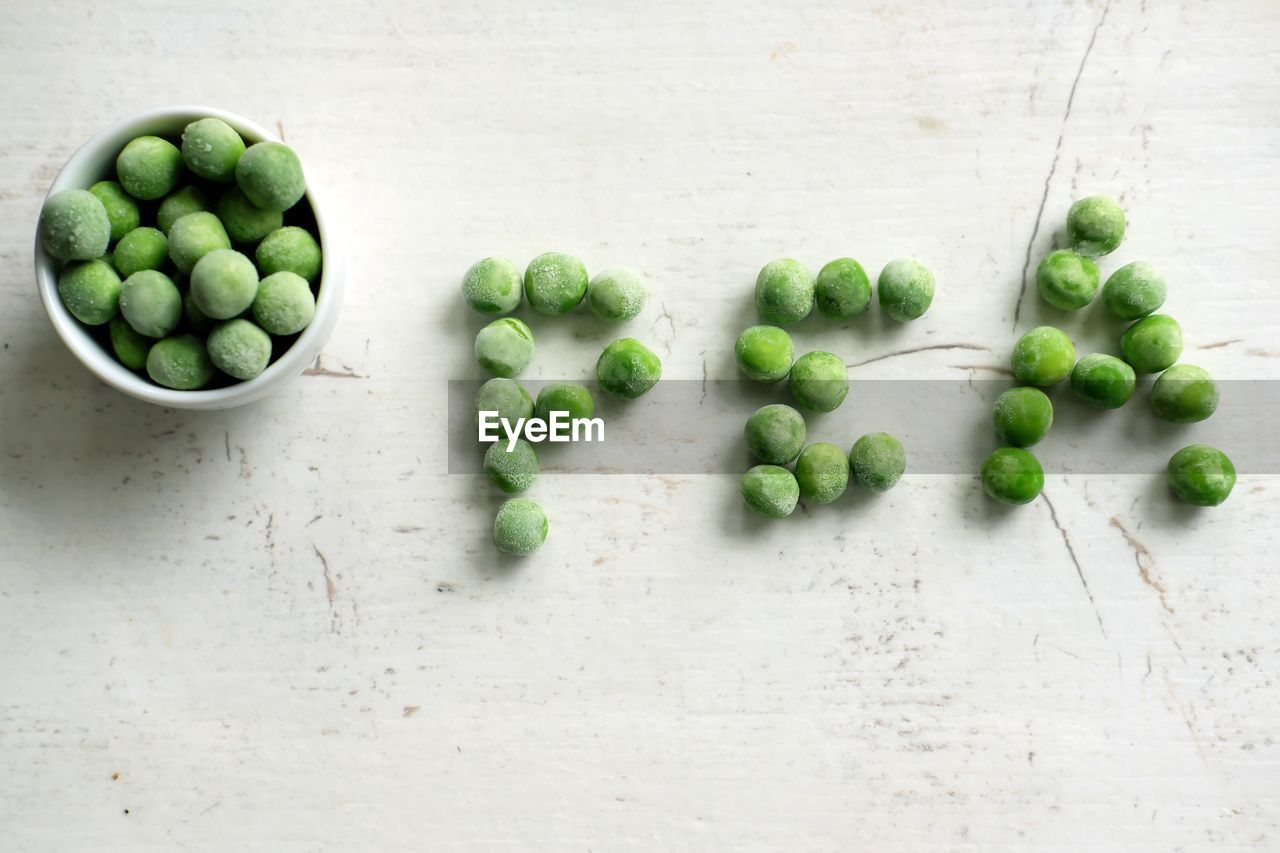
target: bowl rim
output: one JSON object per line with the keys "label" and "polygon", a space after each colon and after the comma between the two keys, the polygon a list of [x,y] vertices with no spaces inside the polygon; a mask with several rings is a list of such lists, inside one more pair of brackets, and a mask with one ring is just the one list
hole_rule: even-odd
{"label": "bowl rim", "polygon": [[[284,353],[255,378],[219,388],[187,391],[166,388],[125,367],[72,316],[57,293],[58,262],[44,251],[40,237],[39,219],[36,226],[34,260],[37,289],[46,312],[59,338],[85,368],[106,384],[139,400],[173,408],[202,409],[228,408],[260,399],[280,384],[299,375],[311,364],[331,333],[341,301],[343,276],[341,256],[335,249],[329,214],[308,177],[305,195],[315,221],[324,262],[317,290],[315,317]],[[65,189],[86,189],[72,181],[91,161],[113,159],[129,138],[154,132],[154,125],[162,123],[187,123],[206,116],[221,119],[234,128],[250,144],[260,141],[282,141],[277,134],[241,115],[221,109],[198,105],[161,106],[118,120],[89,137],[63,164],[41,203],[41,212],[50,196]]]}

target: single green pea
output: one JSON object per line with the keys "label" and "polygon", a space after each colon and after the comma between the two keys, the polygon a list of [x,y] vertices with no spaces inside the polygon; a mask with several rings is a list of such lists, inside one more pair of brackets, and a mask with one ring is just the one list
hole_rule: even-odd
{"label": "single green pea", "polygon": [[55,259],[66,261],[99,259],[105,254],[111,241],[112,227],[105,207],[95,195],[86,190],[68,189],[54,194],[48,198],[42,209],[39,228],[42,244],[46,252]]}
{"label": "single green pea", "polygon": [[659,357],[634,338],[625,338],[613,342],[606,347],[597,361],[596,370],[597,380],[601,388],[608,393],[627,399],[634,399],[649,391],[661,378],[662,366]]}
{"label": "single green pea", "polygon": [[1002,392],[996,400],[993,417],[996,431],[1002,440],[1015,447],[1030,447],[1042,440],[1049,431],[1053,422],[1053,404],[1044,392],[1035,387],[1016,387]]}
{"label": "single green pea", "polygon": [[510,451],[505,441],[499,441],[489,446],[484,455],[483,462],[483,469],[493,483],[502,491],[508,493],[520,493],[531,487],[539,473],[539,458],[532,444],[523,439],[518,439]]}
{"label": "single green pea", "polygon": [[529,263],[524,276],[524,291],[531,307],[540,313],[554,316],[568,314],[583,300],[589,285],[587,270],[579,259],[562,253],[549,252],[538,256]]}
{"label": "single green pea", "polygon": [[125,278],[141,270],[158,270],[168,259],[168,240],[162,232],[155,228],[143,226],[126,233],[116,246],[113,256],[113,263],[119,273]]}
{"label": "single green pea", "polygon": [[1126,225],[1124,210],[1114,199],[1099,195],[1082,198],[1071,205],[1067,217],[1067,232],[1072,248],[1078,253],[1092,257],[1109,254],[1119,246],[1124,237]]}
{"label": "single green pea", "polygon": [[273,335],[291,335],[300,332],[310,324],[315,312],[315,297],[306,280],[293,272],[282,271],[267,276],[260,281],[252,306],[253,318],[261,328]]}
{"label": "single green pea", "polygon": [[182,319],[182,296],[174,282],[164,273],[154,270],[144,270],[133,274],[122,283],[119,301],[120,313],[135,331],[150,338],[162,338],[176,330]]}
{"label": "single green pea", "polygon": [[222,224],[212,212],[194,212],[174,222],[168,233],[169,254],[176,267],[183,273],[191,273],[197,262],[209,253],[218,250],[229,250],[232,246],[230,240]]}
{"label": "single green pea", "polygon": [[981,471],[981,479],[984,490],[991,498],[1004,503],[1019,505],[1030,503],[1039,495],[1043,487],[1043,470],[1038,460],[1029,452],[1021,448],[1005,447],[995,451],[984,461]]}
{"label": "single green pea", "polygon": [[1132,368],[1120,359],[1107,354],[1093,353],[1085,356],[1078,361],[1072,371],[1070,379],[1071,388],[1077,397],[1092,406],[1102,409],[1115,409],[1124,405],[1132,395],[1137,379]]}
{"label": "single green pea", "polygon": [[887,433],[877,432],[861,436],[851,448],[848,459],[853,479],[859,486],[879,492],[887,491],[897,484],[906,469],[905,449],[897,438]]}
{"label": "single green pea", "polygon": [[491,322],[477,333],[474,343],[474,355],[482,367],[499,377],[512,377],[522,373],[532,358],[534,351],[534,339],[530,328],[521,320],[511,317],[503,317]]}
{"label": "single green pea", "polygon": [[499,509],[494,522],[493,537],[496,547],[502,552],[517,556],[527,556],[535,552],[543,543],[547,537],[549,526],[545,513],[539,504],[530,499],[512,498],[504,502]]}
{"label": "single green pea", "polygon": [[522,277],[516,265],[507,259],[499,257],[487,257],[473,264],[465,273],[460,286],[465,301],[472,309],[482,314],[495,315],[508,314],[520,306],[523,294]]}
{"label": "single green pea", "polygon": [[300,160],[292,149],[282,143],[266,140],[249,146],[239,158],[235,166],[234,174],[237,183],[251,202],[262,210],[285,211],[293,207],[305,195],[306,185]]}
{"label": "single green pea", "polygon": [[792,407],[781,404],[770,404],[756,410],[746,421],[744,432],[749,452],[763,463],[779,465],[786,465],[796,459],[803,448],[806,436],[806,423],[801,413]]}
{"label": "single green pea", "polygon": [[831,319],[844,320],[866,311],[871,303],[872,289],[867,274],[859,262],[851,258],[839,258],[824,265],[818,273],[815,283],[815,303],[820,313]]}
{"label": "single green pea", "polygon": [[1020,381],[1041,387],[1052,386],[1069,375],[1075,363],[1075,348],[1067,335],[1055,327],[1039,326],[1025,333],[1016,343],[1012,353],[1011,364],[1013,374]]}
{"label": "single green pea", "polygon": [[756,284],[755,300],[759,314],[767,323],[780,326],[793,324],[807,317],[812,310],[815,297],[815,282],[812,273],[801,263],[792,259],[784,258],[769,262],[759,272]]}
{"label": "single green pea", "polygon": [[849,459],[841,447],[827,442],[809,444],[799,455],[796,462],[795,478],[798,484],[800,496],[809,501],[820,504],[831,503],[840,497],[847,488],[850,475]]}
{"label": "single green pea", "polygon": [[259,243],[255,251],[255,258],[263,276],[282,271],[291,271],[313,285],[319,277],[322,265],[322,254],[320,246],[310,232],[300,226],[285,226],[270,233]]}
{"label": "single green pea", "polygon": [[477,417],[483,412],[493,412],[498,419],[505,419],[514,424],[517,420],[529,418],[533,413],[533,400],[525,389],[515,380],[507,378],[496,378],[486,381],[478,390],[474,401]]}
{"label": "single green pea", "polygon": [[752,467],[740,479],[740,493],[747,506],[760,515],[769,518],[782,518],[791,514],[796,507],[799,497],[799,486],[795,476],[785,468],[768,464]]}
{"label": "single green pea", "polygon": [[136,201],[126,193],[119,183],[112,181],[99,181],[88,189],[103,205],[106,211],[110,225],[110,241],[114,243],[140,225],[140,213]]}
{"label": "single green pea", "polygon": [[136,371],[144,369],[150,348],[154,343],[154,339],[138,333],[123,317],[114,317],[109,324],[109,335],[113,350],[117,358],[125,367]]}
{"label": "single green pea", "polygon": [[1163,278],[1153,265],[1143,261],[1135,261],[1119,268],[1109,276],[1102,290],[1102,302],[1113,315],[1125,320],[1134,320],[1151,314],[1165,302],[1167,288]]}
{"label": "single green pea", "polygon": [[205,335],[213,328],[214,320],[206,315],[196,304],[189,287],[183,294],[183,314],[188,331],[201,335]]}
{"label": "single green pea", "polygon": [[1054,307],[1066,311],[1074,311],[1086,306],[1093,300],[1099,285],[1099,271],[1095,263],[1089,258],[1071,251],[1057,250],[1046,255],[1037,267],[1036,280],[1038,292],[1045,302]]}
{"label": "single green pea", "polygon": [[272,352],[272,343],[269,335],[250,321],[237,318],[220,323],[211,331],[206,342],[208,354],[215,367],[236,379],[249,380],[261,374],[269,363]]}
{"label": "single green pea", "polygon": [[892,261],[883,268],[877,280],[879,303],[892,319],[901,322],[908,322],[923,316],[931,305],[935,291],[935,280],[930,270],[914,259],[903,258]]}
{"label": "single green pea", "polygon": [[794,361],[794,348],[790,335],[782,329],[775,326],[757,325],[745,329],[738,337],[735,343],[735,357],[740,370],[748,377],[759,382],[776,383],[787,377]]}
{"label": "single green pea", "polygon": [[583,385],[576,383],[553,383],[545,386],[538,393],[535,405],[535,416],[543,420],[550,420],[551,412],[565,412],[570,419],[588,419],[594,417],[595,405],[590,391]]}
{"label": "single green pea", "polygon": [[156,219],[157,227],[167,235],[178,220],[193,213],[210,211],[210,202],[206,193],[202,188],[190,185],[176,190],[162,200],[157,210]]}
{"label": "single green pea", "polygon": [[1137,321],[1127,328],[1121,339],[1121,352],[1125,361],[1139,374],[1159,373],[1173,365],[1181,355],[1183,344],[1180,326],[1171,316],[1159,314],[1152,314]]}
{"label": "single green pea", "polygon": [[586,299],[588,307],[598,319],[608,322],[624,322],[635,318],[643,310],[647,295],[643,277],[633,269],[620,267],[602,271],[589,281]]}
{"label": "single green pea", "polygon": [[183,173],[184,167],[180,151],[171,142],[155,136],[142,136],[128,142],[118,156],[116,162],[117,177],[125,190],[136,199],[151,200],[162,198],[175,188]]}
{"label": "single green pea", "polygon": [[217,249],[203,256],[191,272],[190,288],[196,304],[205,315],[216,320],[229,319],[241,314],[252,306],[256,296],[259,284],[258,272],[249,258],[233,249]]}
{"label": "single green pea", "polygon": [[815,412],[829,412],[838,408],[847,396],[848,386],[847,368],[842,360],[830,352],[814,351],[804,355],[795,361],[790,372],[790,387],[793,395],[800,404]]}
{"label": "single green pea", "polygon": [[1175,495],[1184,501],[1199,506],[1217,506],[1224,502],[1230,494],[1236,482],[1236,469],[1227,455],[1216,448],[1201,444],[1194,444],[1183,448],[1173,454],[1167,466],[1168,483]]}
{"label": "single green pea", "polygon": [[230,182],[235,176],[237,164],[246,151],[245,143],[238,132],[224,121],[209,117],[196,120],[185,127],[181,139],[181,152],[184,162],[191,171],[204,178],[219,182]]}
{"label": "single green pea", "polygon": [[1151,405],[1158,418],[1173,423],[1190,423],[1204,421],[1214,414],[1219,402],[1219,391],[1208,372],[1197,366],[1186,364],[1175,364],[1163,372],[1154,384],[1151,396]]}
{"label": "single green pea", "polygon": [[256,243],[283,226],[283,214],[279,211],[264,210],[253,204],[238,186],[233,186],[222,195],[217,206],[217,214],[229,236],[235,242],[249,244]]}
{"label": "single green pea", "polygon": [[149,377],[158,384],[174,390],[197,390],[208,384],[215,376],[215,368],[208,355],[204,342],[190,333],[163,339],[153,344],[147,355],[146,367]]}
{"label": "single green pea", "polygon": [[120,277],[110,265],[100,259],[70,263],[59,274],[57,287],[60,298],[70,313],[79,321],[91,326],[102,325],[117,315],[122,285]]}

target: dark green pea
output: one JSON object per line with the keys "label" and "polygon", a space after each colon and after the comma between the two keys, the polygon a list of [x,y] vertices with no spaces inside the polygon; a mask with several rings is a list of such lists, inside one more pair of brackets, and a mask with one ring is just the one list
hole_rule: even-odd
{"label": "dark green pea", "polygon": [[853,258],[841,258],[831,261],[822,267],[815,281],[815,303],[820,313],[829,318],[838,320],[847,319],[868,309],[872,296],[872,288],[864,268]]}
{"label": "dark green pea", "polygon": [[109,334],[113,350],[119,361],[127,368],[137,371],[145,368],[148,353],[155,340],[137,332],[121,317],[114,317],[109,324]]}
{"label": "dark green pea", "polygon": [[851,449],[848,457],[853,480],[860,486],[879,492],[887,491],[897,484],[906,469],[905,451],[900,441],[888,433],[878,432],[864,435],[857,440]]}
{"label": "dark green pea", "polygon": [[1124,359],[1138,374],[1158,373],[1172,366],[1182,354],[1183,341],[1179,324],[1169,315],[1153,314],[1139,320],[1126,329],[1121,339],[1121,352]]}
{"label": "dark green pea", "polygon": [[1201,368],[1190,364],[1176,364],[1165,371],[1156,381],[1152,389],[1151,402],[1155,414],[1163,420],[1175,423],[1191,423],[1206,420],[1215,412],[1219,401],[1219,392],[1208,372]]}
{"label": "dark green pea", "polygon": [[606,347],[597,361],[596,372],[599,386],[608,393],[627,399],[634,399],[648,392],[660,380],[662,369],[661,361],[655,354],[637,340],[630,338],[625,338],[613,342]]}
{"label": "dark green pea", "polygon": [[790,387],[793,395],[800,404],[815,412],[829,412],[838,408],[847,396],[849,386],[846,366],[840,358],[829,352],[815,351],[802,356],[793,364],[790,374]]}
{"label": "dark green pea", "polygon": [[592,395],[586,387],[577,383],[554,383],[544,386],[538,393],[535,406],[535,416],[543,420],[549,420],[553,411],[565,412],[570,419],[594,418],[595,407]]}
{"label": "dark green pea", "polygon": [[1067,218],[1067,233],[1073,249],[1081,254],[1093,257],[1109,254],[1119,246],[1125,234],[1126,224],[1123,208],[1114,200],[1105,196],[1097,195],[1078,200],[1070,207]]}
{"label": "dark green pea", "polygon": [[748,328],[739,335],[735,344],[735,357],[740,370],[748,377],[759,382],[774,383],[786,378],[790,371],[794,360],[794,350],[791,336],[781,328],[765,325],[756,325]]}
{"label": "dark green pea", "polygon": [[1167,471],[1168,482],[1175,495],[1186,502],[1199,506],[1217,506],[1224,502],[1230,494],[1236,482],[1236,471],[1232,462],[1222,451],[1208,445],[1194,444],[1183,448],[1173,454],[1168,464]]}
{"label": "dark green pea", "polygon": [[1046,387],[1055,384],[1068,376],[1075,364],[1075,349],[1067,335],[1055,327],[1041,326],[1028,331],[1016,342],[1011,359],[1012,372],[1018,380],[1040,387]]}
{"label": "dark green pea", "polygon": [[1053,421],[1053,406],[1048,396],[1038,389],[1031,387],[1017,387],[1002,392],[995,403],[993,418],[996,431],[1004,442],[1015,447],[1030,447],[1041,441],[1051,428]]}
{"label": "dark green pea", "polygon": [[1123,406],[1130,398],[1135,388],[1136,378],[1134,371],[1127,363],[1113,356],[1099,353],[1092,353],[1081,358],[1073,368],[1070,379],[1071,388],[1077,397],[1092,406],[1102,409],[1114,409]]}
{"label": "dark green pea", "polygon": [[89,190],[102,204],[107,213],[110,226],[111,241],[115,242],[140,225],[140,213],[136,201],[128,195],[119,183],[112,181],[101,181],[92,185]]}
{"label": "dark green pea", "polygon": [[781,404],[770,404],[756,410],[748,419],[745,426],[746,443],[751,454],[764,463],[780,465],[785,465],[796,459],[804,445],[806,434],[806,426],[803,416],[794,408]]}
{"label": "dark green pea", "polygon": [[831,443],[817,442],[804,448],[797,459],[795,474],[801,496],[812,503],[823,504],[833,502],[843,494],[847,487],[850,475],[849,460],[843,449]]}
{"label": "dark green pea", "polygon": [[995,451],[984,461],[981,471],[982,485],[987,494],[994,499],[1008,504],[1019,505],[1031,502],[1039,495],[1043,487],[1043,470],[1037,459],[1029,452],[1021,448],[1005,447]]}
{"label": "dark green pea", "polygon": [[1136,261],[1119,268],[1108,278],[1102,290],[1102,302],[1110,312],[1121,319],[1132,321],[1150,314],[1156,310],[1164,303],[1166,296],[1166,285],[1163,278],[1151,264],[1141,261]]}
{"label": "dark green pea", "polygon": [[149,227],[139,227],[126,234],[116,246],[113,256],[113,264],[122,277],[127,278],[137,272],[145,270],[159,270],[168,259],[168,240],[160,230]]}
{"label": "dark green pea", "polygon": [[100,325],[109,321],[118,311],[122,286],[121,279],[111,265],[100,259],[69,263],[59,274],[57,285],[58,292],[63,303],[75,318],[86,325]]}
{"label": "dark green pea", "polygon": [[1089,304],[1096,294],[1099,284],[1099,271],[1095,263],[1088,258],[1070,251],[1059,250],[1050,253],[1038,265],[1036,275],[1037,289],[1044,301],[1060,310],[1071,311],[1077,310]]}
{"label": "dark green pea", "polygon": [[788,469],[774,465],[758,465],[748,470],[740,479],[740,493],[748,507],[760,515],[769,518],[782,518],[791,514],[796,507],[799,497],[799,486],[795,477]]}

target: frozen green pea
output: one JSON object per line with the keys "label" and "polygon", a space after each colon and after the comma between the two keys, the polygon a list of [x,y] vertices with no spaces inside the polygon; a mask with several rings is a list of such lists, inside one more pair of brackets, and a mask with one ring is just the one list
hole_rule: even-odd
{"label": "frozen green pea", "polygon": [[598,383],[603,390],[610,394],[627,399],[634,399],[649,391],[661,379],[662,367],[659,357],[634,338],[622,338],[606,346],[597,362],[596,371]]}
{"label": "frozen green pea", "polygon": [[109,324],[109,334],[113,350],[117,358],[125,367],[135,371],[145,369],[147,356],[155,340],[137,332],[121,317],[114,317]]}
{"label": "frozen green pea", "polygon": [[126,277],[143,270],[155,270],[160,268],[168,258],[168,240],[162,232],[155,228],[145,226],[136,228],[125,235],[116,246],[113,256],[113,264],[122,277]]}
{"label": "frozen green pea", "polygon": [[807,317],[812,310],[815,297],[815,282],[812,273],[801,263],[792,259],[784,258],[769,262],[759,272],[756,283],[755,300],[759,314],[768,323],[780,326],[793,324]]}
{"label": "frozen green pea", "polygon": [[831,503],[840,497],[847,488],[850,475],[849,459],[841,447],[827,442],[818,442],[805,447],[797,457],[795,474],[800,496],[809,501],[820,504]]}
{"label": "frozen green pea", "polygon": [[239,158],[234,171],[236,182],[251,202],[262,210],[285,211],[293,207],[305,194],[306,186],[301,164],[295,152],[283,143],[268,141],[249,146]]}
{"label": "frozen green pea", "polygon": [[174,191],[163,199],[158,207],[156,217],[157,227],[167,235],[178,220],[190,214],[207,211],[211,208],[208,196],[202,188],[195,186],[186,186]]}
{"label": "frozen green pea", "polygon": [[740,370],[748,377],[759,382],[776,383],[787,377],[794,361],[794,349],[792,339],[786,331],[775,326],[759,325],[747,328],[739,335],[735,344],[735,357]]}
{"label": "frozen green pea", "polygon": [[243,254],[231,249],[216,249],[202,257],[191,272],[190,288],[196,304],[204,314],[213,319],[220,320],[235,317],[250,308],[256,297],[259,284],[258,273],[251,260]]}
{"label": "frozen green pea", "polygon": [[1049,431],[1053,422],[1053,406],[1048,396],[1035,387],[1018,387],[1006,390],[1000,394],[995,403],[993,418],[996,431],[1003,441],[1015,447],[1030,447],[1042,440]]}
{"label": "frozen green pea", "polygon": [[589,281],[586,299],[589,308],[598,319],[609,322],[624,322],[635,318],[642,311],[646,301],[646,288],[641,274],[633,269],[618,267],[602,271]]}
{"label": "frozen green pea", "polygon": [[900,441],[888,433],[878,432],[864,435],[857,440],[849,452],[848,460],[853,479],[859,486],[879,492],[887,491],[897,484],[906,469],[905,451]]}
{"label": "frozen green pea", "polygon": [[182,334],[161,340],[153,344],[147,356],[146,367],[148,375],[158,384],[174,390],[197,390],[208,384],[215,374],[215,368],[206,351],[205,343],[194,335]]}
{"label": "frozen green pea", "polygon": [[122,150],[116,160],[117,176],[125,191],[137,199],[154,200],[163,197],[175,188],[183,173],[184,167],[180,151],[171,143],[157,136],[143,136],[131,140]]}
{"label": "frozen green pea", "polygon": [[539,459],[533,445],[523,439],[519,439],[509,451],[507,442],[503,441],[494,442],[486,451],[483,460],[483,469],[493,483],[502,491],[508,493],[520,493],[531,487],[539,473]]}
{"label": "frozen green pea", "polygon": [[216,213],[231,239],[239,243],[257,243],[269,234],[283,226],[283,214],[279,211],[263,210],[252,203],[237,185],[227,190],[219,200]]}
{"label": "frozen green pea", "polygon": [[756,410],[746,421],[744,431],[748,449],[752,456],[767,464],[786,465],[796,459],[801,452],[806,438],[806,423],[801,413],[792,407],[781,404],[770,404]]}
{"label": "frozen green pea", "polygon": [[104,324],[117,314],[122,286],[119,274],[102,259],[70,263],[59,274],[57,287],[60,298],[70,313],[80,322],[93,326]]}
{"label": "frozen green pea", "polygon": [[233,319],[217,325],[207,337],[207,353],[215,367],[236,379],[249,380],[261,374],[269,362],[272,351],[271,339],[267,333],[246,319]]}
{"label": "frozen green pea", "polygon": [[1112,314],[1125,320],[1134,320],[1151,314],[1164,303],[1166,296],[1166,285],[1163,278],[1153,265],[1142,261],[1135,261],[1118,269],[1109,276],[1102,290],[1102,302]]}
{"label": "frozen green pea", "polygon": [[195,301],[189,288],[183,294],[183,314],[188,330],[200,335],[206,335],[213,327],[214,321],[201,311]]}
{"label": "frozen green pea", "polygon": [[1075,348],[1067,335],[1055,327],[1039,326],[1025,333],[1016,343],[1011,358],[1012,371],[1017,380],[1041,387],[1047,387],[1057,383],[1069,375],[1075,363]]}
{"label": "frozen green pea", "polygon": [[1071,388],[1077,397],[1092,406],[1102,409],[1114,409],[1123,406],[1130,398],[1135,388],[1136,378],[1134,371],[1127,363],[1113,356],[1099,353],[1094,353],[1085,356],[1078,361],[1072,371],[1070,379]]}
{"label": "frozen green pea", "polygon": [[1093,300],[1099,285],[1099,271],[1096,265],[1090,258],[1065,250],[1057,250],[1046,255],[1037,267],[1036,282],[1038,292],[1045,302],[1054,307],[1066,311],[1074,311],[1086,306]]}
{"label": "frozen green pea", "polygon": [[1021,448],[1005,447],[995,450],[984,462],[981,469],[981,482],[986,493],[995,500],[1008,504],[1019,505],[1030,503],[1039,495],[1043,487],[1043,470],[1038,460],[1029,452]]}
{"label": "frozen green pea", "polygon": [[530,328],[521,320],[511,317],[504,317],[493,321],[479,331],[474,342],[474,353],[477,360],[485,369],[500,377],[512,377],[518,375],[527,367],[534,353],[534,340]]}
{"label": "frozen green pea", "polygon": [[86,190],[71,189],[58,192],[48,198],[42,209],[39,228],[43,247],[50,256],[62,261],[99,259],[106,253],[111,240],[112,226],[105,207],[95,195]]}
{"label": "frozen green pea", "polygon": [[175,330],[182,320],[182,296],[174,282],[164,273],[154,270],[144,270],[133,274],[123,282],[120,292],[120,313],[133,329],[140,334],[153,338],[163,338]]}
{"label": "frozen green pea", "polygon": [[796,507],[799,497],[799,486],[795,476],[786,468],[766,464],[756,466],[750,469],[742,476],[739,486],[741,495],[747,506],[760,515],[769,518],[782,518],[791,514]]}
{"label": "frozen green pea", "polygon": [[877,287],[880,306],[895,320],[901,322],[912,321],[924,315],[932,303],[935,291],[934,275],[921,263],[913,259],[903,258],[892,261],[883,268],[877,280]]}
{"label": "frozen green pea", "polygon": [[1139,374],[1159,373],[1173,365],[1181,355],[1183,344],[1180,326],[1171,316],[1159,314],[1152,314],[1137,321],[1127,328],[1121,339],[1121,354],[1125,361]]}
{"label": "frozen green pea", "polygon": [[588,288],[588,274],[582,262],[573,256],[554,252],[549,252],[538,256],[529,263],[524,276],[524,291],[530,305],[540,313],[548,315],[563,315],[569,313],[583,300]]}
{"label": "frozen green pea", "polygon": [[1158,418],[1173,423],[1191,423],[1206,420],[1215,412],[1219,402],[1219,391],[1208,372],[1197,366],[1186,364],[1175,364],[1163,372],[1153,385],[1150,404]]}
{"label": "frozen green pea", "polygon": [[227,182],[234,178],[238,162],[246,150],[244,141],[236,130],[220,119],[210,117],[196,120],[185,127],[181,139],[181,155],[187,167],[200,177],[219,182]]}
{"label": "frozen green pea", "polygon": [[261,328],[273,335],[289,335],[298,333],[309,325],[315,313],[315,298],[306,280],[294,273],[287,271],[282,271],[267,276],[260,281],[252,306],[254,319]]}
{"label": "frozen green pea", "polygon": [[1167,478],[1172,491],[1182,500],[1197,506],[1217,506],[1224,502],[1230,494],[1236,482],[1236,471],[1230,459],[1219,449],[1204,444],[1194,444],[1183,448],[1172,455],[1167,467]]}
{"label": "frozen green pea", "polygon": [[1097,195],[1081,199],[1072,204],[1067,215],[1067,234],[1073,249],[1083,255],[1094,257],[1108,254],[1116,249],[1123,240],[1126,224],[1123,208],[1114,200],[1105,196]]}
{"label": "frozen green pea", "polygon": [[847,369],[843,361],[830,352],[815,351],[804,355],[795,361],[790,372],[790,387],[793,395],[800,404],[816,412],[830,412],[839,407],[848,393]]}
{"label": "frozen green pea", "polygon": [[533,500],[522,498],[512,498],[504,502],[499,509],[495,518],[493,533],[494,542],[499,551],[516,556],[527,556],[535,552],[543,543],[547,536],[549,527],[547,518],[542,508]]}
{"label": "frozen green pea", "polygon": [[106,211],[110,225],[110,242],[116,242],[128,233],[140,225],[140,213],[136,201],[126,193],[119,183],[112,181],[99,181],[88,189],[103,205]]}
{"label": "frozen green pea", "polygon": [[538,393],[535,405],[535,414],[538,418],[549,421],[552,412],[565,412],[570,419],[593,418],[595,411],[594,400],[589,390],[583,385],[576,383],[553,383],[543,387]]}
{"label": "frozen green pea", "polygon": [[523,292],[522,277],[516,265],[507,259],[499,257],[487,257],[473,264],[463,276],[461,288],[464,299],[472,309],[482,314],[501,315],[514,311],[521,303]]}
{"label": "frozen green pea", "polygon": [[821,268],[815,280],[815,303],[820,313],[829,318],[840,320],[846,319],[868,310],[872,295],[872,288],[864,268],[853,258],[839,258],[828,263]]}
{"label": "frozen green pea", "polygon": [[513,424],[518,420],[529,418],[533,413],[533,400],[525,389],[515,380],[507,378],[495,378],[487,381],[478,389],[474,402],[477,416],[483,412],[495,413],[494,417],[507,420]]}
{"label": "frozen green pea", "polygon": [[296,226],[285,226],[269,234],[258,244],[255,255],[261,274],[268,275],[282,271],[291,271],[310,283],[314,283],[320,275],[322,260],[321,248],[314,237],[306,229]]}
{"label": "frozen green pea", "polygon": [[222,224],[212,212],[195,212],[181,218],[174,223],[168,233],[169,256],[176,266],[182,273],[191,273],[198,261],[211,252],[219,250],[229,250],[232,246],[230,240]]}

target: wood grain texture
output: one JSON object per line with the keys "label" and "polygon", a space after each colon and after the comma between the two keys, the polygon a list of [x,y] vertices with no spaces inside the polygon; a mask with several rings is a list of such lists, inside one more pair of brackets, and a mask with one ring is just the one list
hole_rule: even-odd
{"label": "wood grain texture", "polygon": [[[1280,294],[1274,277],[1280,185],[1280,8],[1274,2],[844,3],[557,3],[14,3],[0,5],[0,219],[0,819],[6,851],[820,850],[1127,851],[1274,850],[1280,843],[1278,480],[1245,473],[1228,505],[1200,514],[1172,504],[1159,475],[1049,478],[1045,498],[1017,513],[994,509],[970,477],[908,476],[895,492],[763,527],[745,517],[727,477],[558,476],[537,484],[554,532],[535,560],[498,561],[486,538],[497,499],[479,478],[445,474],[445,382],[477,375],[456,281],[474,259],[498,252],[522,262],[549,248],[579,253],[591,269],[625,263],[646,273],[654,298],[627,332],[652,343],[672,378],[733,377],[731,339],[748,319],[755,270],[777,255],[819,263],[849,253],[875,269],[897,255],[918,255],[938,273],[939,297],[926,319],[903,329],[805,326],[808,344],[842,353],[859,377],[962,377],[1003,365],[1016,332],[1052,316],[1023,284],[1078,195],[1107,191],[1125,200],[1131,233],[1113,262],[1147,258],[1164,268],[1196,362],[1223,378],[1280,378]],[[335,334],[318,370],[259,405],[224,413],[172,413],[135,403],[96,383],[59,345],[36,299],[29,254],[40,200],[60,165],[82,140],[117,117],[158,104],[204,102],[278,125],[341,214],[349,257],[348,300]],[[540,326],[537,378],[587,375],[605,335],[575,320]],[[1066,326],[1090,350],[1110,341],[1082,316]]]}

